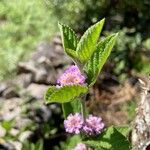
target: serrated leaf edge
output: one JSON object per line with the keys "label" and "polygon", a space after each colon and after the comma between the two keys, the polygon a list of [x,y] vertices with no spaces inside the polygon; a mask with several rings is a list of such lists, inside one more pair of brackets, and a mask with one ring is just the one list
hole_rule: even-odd
{"label": "serrated leaf edge", "polygon": [[[79,57],[80,57],[79,54],[80,51],[82,51],[78,48],[83,46],[80,45],[83,45],[83,41],[84,41],[86,36],[89,34],[91,34],[91,30],[92,28],[96,28],[97,25],[98,27],[101,23],[102,25],[99,35],[100,36],[101,31],[103,27],[105,20],[105,18],[95,24],[93,25],[85,31],[79,42],[78,41],[76,52]],[[89,55],[92,56],[92,55],[93,54]],[[95,49],[95,48],[94,47],[94,49]],[[94,51],[93,50],[93,52],[94,52]],[[82,61],[82,60],[81,59],[81,61]]]}
{"label": "serrated leaf edge", "polygon": [[[52,103],[56,101],[50,100],[50,97],[52,97],[54,94],[57,94],[59,92],[59,89],[66,88],[66,87],[68,88],[68,87],[79,87],[80,86],[80,87],[83,87],[86,88],[86,91],[88,91],[88,87],[84,85],[77,84],[75,85],[73,84],[73,85],[66,85],[59,88],[58,88],[58,90],[54,92],[53,94],[52,93],[48,100],[47,100],[48,102],[47,103]],[[70,100],[67,101],[66,102],[62,102],[62,104],[70,101]],[[77,96],[73,97],[72,99],[76,98]],[[83,94],[83,92],[82,91],[80,95]],[[85,92],[84,93],[85,93]]]}

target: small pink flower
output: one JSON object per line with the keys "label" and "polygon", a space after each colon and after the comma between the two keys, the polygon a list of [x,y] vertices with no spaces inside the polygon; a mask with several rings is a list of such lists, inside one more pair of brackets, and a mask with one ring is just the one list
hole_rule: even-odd
{"label": "small pink flower", "polygon": [[64,119],[64,124],[66,132],[71,133],[79,134],[81,129],[83,125],[83,120],[80,114],[78,113],[73,114],[75,115],[71,114],[69,115],[65,121]]}
{"label": "small pink flower", "polygon": [[104,124],[102,121],[103,120],[99,117],[93,116],[94,115],[89,115],[88,119],[87,117],[85,124],[84,122],[83,130],[84,132],[90,135],[98,134],[101,133],[101,132],[104,128],[105,125]]}
{"label": "small pink flower", "polygon": [[82,143],[81,143],[77,144],[77,145],[74,150],[86,150],[86,145]]}
{"label": "small pink flower", "polygon": [[84,84],[85,80],[85,78],[81,73],[79,69],[76,65],[73,65],[69,67],[61,76],[57,81],[58,84],[62,86],[76,84]]}

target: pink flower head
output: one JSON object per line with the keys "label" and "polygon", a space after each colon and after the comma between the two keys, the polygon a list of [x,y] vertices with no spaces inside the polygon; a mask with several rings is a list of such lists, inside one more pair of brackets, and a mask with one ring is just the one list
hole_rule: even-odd
{"label": "pink flower head", "polygon": [[74,150],[86,150],[86,145],[82,143],[81,143],[77,144],[77,145]]}
{"label": "pink flower head", "polygon": [[73,114],[75,115],[71,114],[69,115],[65,121],[64,119],[64,124],[66,132],[71,133],[79,134],[81,129],[83,125],[83,120],[80,114],[78,113]]}
{"label": "pink flower head", "polygon": [[57,81],[57,83],[61,85],[62,86],[66,85],[79,84],[84,84],[85,80],[85,78],[81,73],[79,69],[76,65],[73,65],[69,67],[61,76]]}
{"label": "pink flower head", "polygon": [[103,129],[105,125],[104,124],[102,121],[103,120],[99,117],[93,116],[94,115],[89,115],[88,119],[87,117],[85,124],[84,122],[83,130],[84,132],[90,135],[98,134],[101,133],[101,132]]}

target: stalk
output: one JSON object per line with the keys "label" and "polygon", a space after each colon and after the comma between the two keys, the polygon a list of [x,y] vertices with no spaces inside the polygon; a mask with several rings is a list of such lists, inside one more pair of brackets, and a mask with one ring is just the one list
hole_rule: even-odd
{"label": "stalk", "polygon": [[86,98],[86,94],[82,96],[81,99],[81,111],[82,117],[85,123],[86,117],[86,106],[85,102]]}

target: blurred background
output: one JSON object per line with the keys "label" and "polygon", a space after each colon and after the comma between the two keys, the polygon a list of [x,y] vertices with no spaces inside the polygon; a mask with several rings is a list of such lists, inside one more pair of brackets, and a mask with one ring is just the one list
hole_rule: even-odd
{"label": "blurred background", "polygon": [[105,17],[106,21],[101,36],[101,38],[115,32],[119,32],[119,37],[109,59],[105,65],[97,82],[91,90],[87,98],[87,105],[90,112],[101,116],[107,125],[119,125],[121,124],[126,125],[132,122],[135,115],[135,109],[140,98],[138,80],[138,78],[145,78],[150,72],[150,1],[148,0],[60,0],[0,0],[0,150],[71,150],[73,146],[77,143],[79,137],[75,136],[71,138],[64,132],[61,108],[58,104],[53,104],[48,106],[44,105],[43,94],[49,85],[56,84],[56,80],[66,67],[72,63],[71,59],[67,58],[63,51],[59,30],[57,25],[58,21],[68,25],[76,31],[80,37],[88,27]]}

